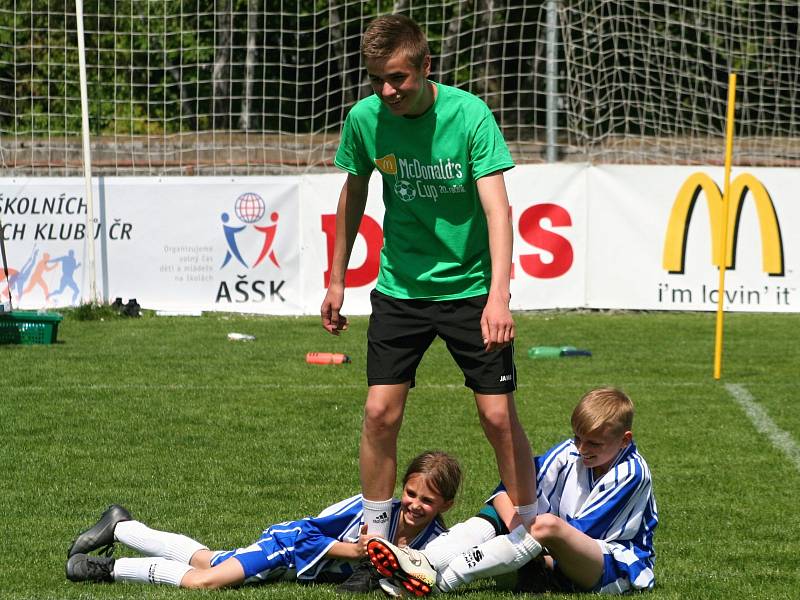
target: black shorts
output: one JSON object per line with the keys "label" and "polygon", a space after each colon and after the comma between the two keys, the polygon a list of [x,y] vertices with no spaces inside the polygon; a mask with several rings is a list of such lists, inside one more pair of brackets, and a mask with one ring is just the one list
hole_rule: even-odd
{"label": "black shorts", "polygon": [[480,394],[505,394],[516,390],[516,374],[513,344],[494,352],[486,352],[482,337],[480,322],[487,299],[486,295],[463,299],[439,301],[395,299],[374,289],[371,293],[372,310],[368,330],[367,375],[369,385],[383,385],[409,382],[414,387],[416,370],[424,354],[437,335],[442,338],[465,377],[465,386]]}

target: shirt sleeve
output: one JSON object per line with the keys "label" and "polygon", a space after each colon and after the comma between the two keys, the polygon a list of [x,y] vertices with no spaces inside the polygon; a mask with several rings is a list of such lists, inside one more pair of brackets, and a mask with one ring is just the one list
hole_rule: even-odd
{"label": "shirt sleeve", "polygon": [[358,540],[359,530],[362,513],[360,496],[356,496],[326,509],[319,516],[306,518],[301,521],[301,533],[296,537],[294,550],[296,566],[299,577],[323,558],[332,545],[338,541],[353,542]]}
{"label": "shirt sleeve", "polygon": [[334,159],[334,166],[356,176],[369,176],[374,168],[372,160],[366,154],[361,127],[358,121],[357,105],[348,114],[342,129],[339,146]]}
{"label": "shirt sleeve", "polygon": [[514,163],[506,143],[494,117],[489,108],[484,104],[471,141],[470,154],[473,176],[475,180],[498,171],[503,171],[513,168]]}

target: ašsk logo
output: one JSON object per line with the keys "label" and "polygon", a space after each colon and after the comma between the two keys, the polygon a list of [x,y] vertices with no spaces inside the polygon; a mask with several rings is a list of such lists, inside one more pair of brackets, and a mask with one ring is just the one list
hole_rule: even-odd
{"label": "a\u0161sk logo", "polygon": [[719,268],[722,263],[720,251],[723,224],[727,227],[726,268],[731,269],[735,268],[735,251],[742,203],[749,191],[755,202],[760,228],[763,271],[771,275],[784,275],[784,264],[781,234],[774,206],[768,192],[762,183],[755,176],[745,173],[737,176],[730,185],[730,204],[727,220],[724,215],[723,197],[719,188],[709,175],[699,172],[688,177],[678,192],[672,208],[665,238],[663,258],[663,269],[673,273],[683,273],[685,268],[685,254],[690,220],[696,201],[701,194],[705,195],[709,212],[712,246],[712,263]]}
{"label": "a\u0161sk logo", "polygon": [[377,168],[382,172],[386,174],[395,175],[397,174],[397,163],[396,158],[394,154],[390,154],[380,158],[375,158],[374,161]]}

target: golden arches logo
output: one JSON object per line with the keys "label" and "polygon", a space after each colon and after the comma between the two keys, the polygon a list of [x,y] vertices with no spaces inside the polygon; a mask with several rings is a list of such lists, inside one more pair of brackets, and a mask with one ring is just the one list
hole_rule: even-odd
{"label": "golden arches logo", "polygon": [[378,169],[382,172],[386,174],[395,175],[397,174],[397,163],[396,158],[394,154],[390,154],[384,157],[374,159],[375,164]]}
{"label": "golden arches logo", "polygon": [[760,227],[763,271],[771,275],[784,275],[784,262],[781,232],[772,200],[764,185],[754,176],[746,173],[737,176],[732,182],[730,188],[730,201],[727,218],[724,214],[723,196],[718,186],[709,175],[699,172],[689,176],[678,192],[672,208],[665,238],[663,258],[663,269],[673,273],[684,273],[686,245],[692,212],[700,195],[704,194],[709,212],[712,246],[712,264],[718,267],[722,265],[720,251],[723,226],[727,226],[727,242],[725,261],[726,268],[735,269],[735,253],[741,209],[745,198],[749,192],[755,203]]}

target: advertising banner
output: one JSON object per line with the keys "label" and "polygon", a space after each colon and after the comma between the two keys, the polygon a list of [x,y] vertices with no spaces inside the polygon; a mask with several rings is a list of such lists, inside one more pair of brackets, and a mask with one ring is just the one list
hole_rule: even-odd
{"label": "advertising banner", "polygon": [[[96,258],[95,271],[98,293],[105,300],[136,298],[143,307],[181,311],[212,310],[277,314],[298,314],[303,311],[302,282],[299,273],[298,227],[300,206],[297,179],[278,177],[235,180],[220,178],[99,178],[95,192],[95,220],[93,231]],[[18,186],[14,180],[0,181],[0,206],[10,270],[8,287],[0,284],[0,299],[6,299],[10,286],[16,308],[29,308],[71,306],[89,298],[88,237],[86,233],[86,204],[83,180],[71,179],[28,179]]]}
{"label": "advertising banner", "polygon": [[137,297],[142,306],[154,305],[165,310],[210,310],[280,314],[297,314],[303,311],[302,288],[299,264],[298,227],[300,212],[297,179],[274,177],[237,179],[209,178],[166,178],[143,186],[134,179],[105,180],[106,197],[115,217],[131,224],[137,235],[137,243],[116,245],[108,251],[110,296]]}
{"label": "advertising banner", "polygon": [[798,260],[800,237],[793,234],[800,224],[800,204],[797,200],[797,191],[800,187],[800,171],[793,169],[733,169],[731,176],[729,215],[723,215],[723,168],[607,166],[589,169],[587,197],[591,227],[588,243],[589,262],[586,296],[587,305],[599,308],[624,308],[670,310],[716,310],[719,291],[720,248],[723,222],[727,228],[726,274],[723,307],[729,311],[797,312],[800,308]]}
{"label": "advertising banner", "polygon": [[[0,179],[0,216],[10,272],[7,282],[0,271],[0,301],[7,302],[10,293],[18,308],[54,308],[87,302],[93,276],[101,300],[136,298],[144,308],[181,312],[224,311],[285,315],[318,314],[328,283],[335,236],[337,200],[346,176],[336,173],[295,177],[97,178],[94,191],[94,221],[89,228],[83,178]],[[727,230],[725,310],[795,312],[800,310],[798,262],[800,237],[792,234],[800,225],[800,203],[794,198],[800,186],[800,169],[732,169],[729,215],[722,213],[723,168],[630,166],[554,165],[521,165],[505,174],[514,234],[511,307],[515,310],[574,308],[716,311],[723,222]],[[375,286],[383,241],[381,179],[373,175],[367,205],[350,260],[343,313],[353,315],[370,313],[369,291]],[[90,239],[95,245],[95,268],[92,276],[88,251]]]}
{"label": "advertising banner", "polygon": [[[89,287],[90,274],[86,266],[90,239],[101,241],[105,248],[110,241],[111,225],[115,241],[130,238],[132,225],[121,220],[103,223],[97,215],[91,227],[87,227],[88,207],[83,179],[78,178],[58,179],[0,179],[0,213],[8,273],[7,281],[0,264],[0,302],[7,303],[10,297],[15,308],[31,308],[73,306],[78,305]],[[101,238],[105,229],[109,236]],[[94,195],[98,198],[98,190],[95,186]]]}

